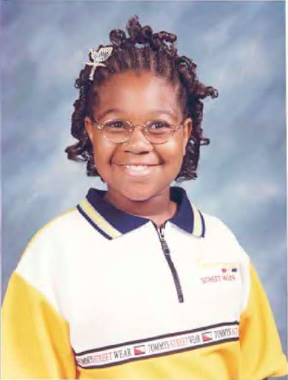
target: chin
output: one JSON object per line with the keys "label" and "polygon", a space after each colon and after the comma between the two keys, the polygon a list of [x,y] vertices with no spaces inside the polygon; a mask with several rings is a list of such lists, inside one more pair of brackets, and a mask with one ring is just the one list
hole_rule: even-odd
{"label": "chin", "polygon": [[122,190],[121,192],[126,198],[131,200],[133,201],[137,201],[142,202],[140,201],[145,201],[158,194],[160,192],[155,189],[149,188],[145,188],[142,186],[140,186],[135,185],[128,188]]}
{"label": "chin", "polygon": [[124,194],[127,199],[134,201],[139,201],[139,202],[148,200],[149,199],[155,195],[155,194],[148,192],[147,193],[142,191],[141,192],[133,191],[128,191],[130,192],[125,192],[125,194]]}

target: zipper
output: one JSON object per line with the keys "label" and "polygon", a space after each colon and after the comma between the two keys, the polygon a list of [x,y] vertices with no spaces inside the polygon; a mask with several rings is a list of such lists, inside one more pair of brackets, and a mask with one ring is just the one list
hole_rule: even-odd
{"label": "zipper", "polygon": [[184,302],[184,298],[182,289],[178,274],[174,264],[171,258],[170,251],[170,250],[165,239],[164,232],[165,224],[158,228],[156,225],[154,225],[158,233],[158,234],[163,252],[170,269],[172,274],[177,293],[179,303],[183,303]]}

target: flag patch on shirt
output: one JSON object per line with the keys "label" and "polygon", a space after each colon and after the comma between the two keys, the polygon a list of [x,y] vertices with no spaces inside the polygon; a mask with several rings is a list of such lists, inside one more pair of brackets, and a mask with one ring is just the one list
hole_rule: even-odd
{"label": "flag patch on shirt", "polygon": [[207,332],[202,334],[202,338],[203,342],[205,342],[212,341],[213,339],[212,332]]}
{"label": "flag patch on shirt", "polygon": [[137,355],[141,355],[145,354],[145,345],[140,345],[142,346],[135,346],[134,349],[134,354]]}

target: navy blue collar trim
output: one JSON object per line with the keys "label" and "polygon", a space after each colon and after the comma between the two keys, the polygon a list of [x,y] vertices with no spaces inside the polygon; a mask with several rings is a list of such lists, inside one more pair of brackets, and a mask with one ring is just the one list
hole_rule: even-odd
{"label": "navy blue collar trim", "polygon": [[[150,221],[149,219],[129,214],[118,209],[104,199],[106,191],[90,188],[86,196],[77,206],[77,208],[81,215],[86,218],[88,222],[108,239],[113,239],[142,226]],[[170,187],[170,199],[177,203],[178,207],[176,214],[170,219],[168,221],[187,232],[199,237],[205,237],[205,222],[203,216],[199,210],[191,204],[184,189],[177,187]]]}

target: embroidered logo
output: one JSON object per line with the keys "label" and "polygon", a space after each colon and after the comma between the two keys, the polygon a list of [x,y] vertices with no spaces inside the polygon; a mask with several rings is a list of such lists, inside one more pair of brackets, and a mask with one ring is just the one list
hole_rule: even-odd
{"label": "embroidered logo", "polygon": [[197,263],[200,270],[205,273],[205,276],[200,277],[201,283],[204,284],[228,281],[235,281],[238,270],[237,263],[233,262],[206,262],[199,260]]}

